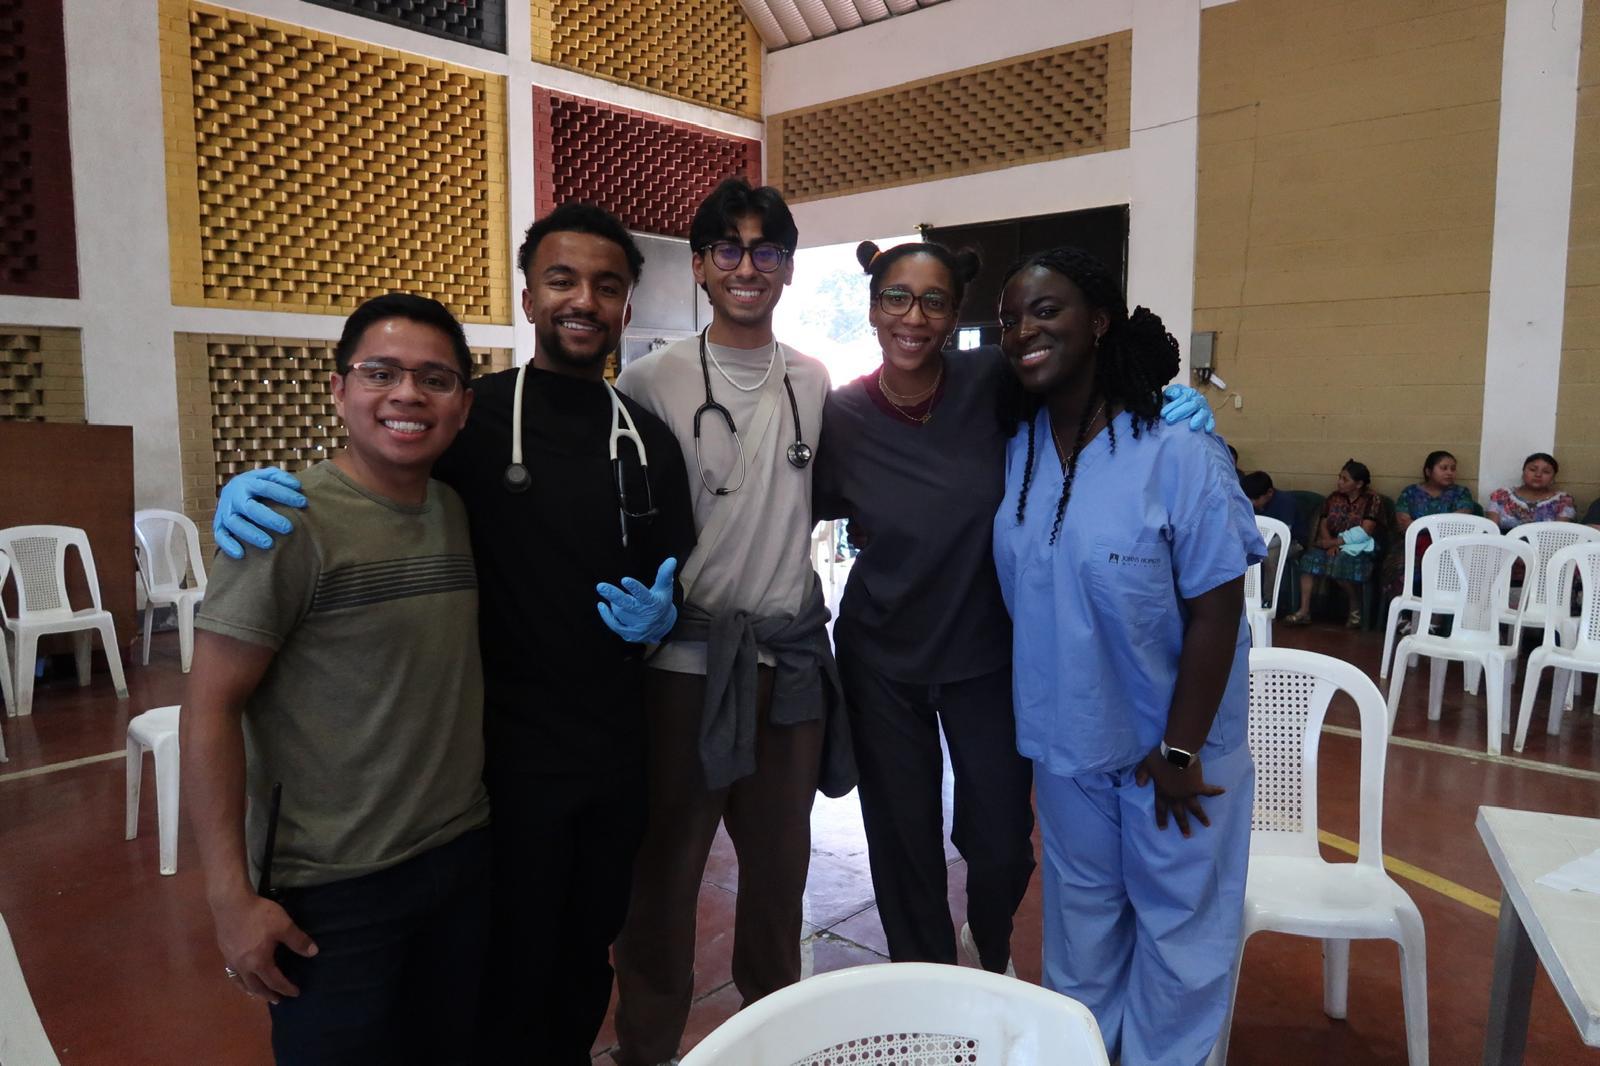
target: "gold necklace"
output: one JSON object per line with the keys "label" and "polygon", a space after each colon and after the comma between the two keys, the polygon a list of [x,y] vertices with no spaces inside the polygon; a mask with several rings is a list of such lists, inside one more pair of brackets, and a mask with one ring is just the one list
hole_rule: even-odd
{"label": "gold necklace", "polygon": [[[1069,464],[1067,453],[1062,445],[1056,421],[1052,418],[1050,424],[1052,440],[1055,446],[1062,469],[1066,470]],[[1102,415],[1105,409],[1105,401],[1103,398],[1085,427],[1085,433],[1092,429],[1096,420]]]}
{"label": "gold necklace", "polygon": [[896,393],[887,386],[884,373],[886,364],[880,366],[878,374],[878,383],[880,390],[884,395],[894,406],[902,408],[915,406],[927,400],[938,388],[942,380],[944,365],[942,359],[935,378],[930,387],[914,396],[903,396]]}

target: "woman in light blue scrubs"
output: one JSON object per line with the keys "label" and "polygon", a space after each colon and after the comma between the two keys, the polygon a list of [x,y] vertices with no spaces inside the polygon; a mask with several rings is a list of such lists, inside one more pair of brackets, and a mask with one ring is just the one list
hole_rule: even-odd
{"label": "woman in light blue scrubs", "polygon": [[1013,687],[1019,751],[1035,763],[1036,802],[1043,835],[1044,984],[1089,1006],[1113,1057],[1126,1066],[1200,1066],[1219,1034],[1240,933],[1255,772],[1246,743],[1249,633],[1243,610],[1243,574],[1266,553],[1224,442],[1160,422],[1160,389],[1180,367],[1177,343],[1148,309],[1129,314],[1118,281],[1102,263],[1078,249],[1057,249],[1025,259],[1009,272],[1001,300],[1002,348],[1019,382],[1016,435],[1008,445],[1005,496],[993,524],[996,567],[1013,624]]}

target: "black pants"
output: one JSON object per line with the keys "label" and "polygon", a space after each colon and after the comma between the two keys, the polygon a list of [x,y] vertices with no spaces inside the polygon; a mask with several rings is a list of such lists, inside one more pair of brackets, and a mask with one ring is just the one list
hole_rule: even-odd
{"label": "black pants", "polygon": [[967,864],[967,918],[985,968],[1002,972],[1008,962],[1013,918],[1036,865],[1032,848],[1031,763],[1016,752],[1010,668],[956,683],[912,684],[886,678],[840,647],[838,662],[850,712],[860,778],[859,791],[877,905],[893,961],[957,962],[955,935],[949,912],[942,801],[943,763],[939,733],[942,724],[954,773],[954,821],[951,838]]}
{"label": "black pants", "polygon": [[333,883],[282,891],[279,901],[297,925],[312,937],[319,952],[309,960],[285,949],[278,950],[279,967],[301,992],[271,1007],[274,1058],[282,1066],[365,1066],[374,1062],[436,1066],[466,1062],[478,1009],[479,986],[486,952],[490,901],[490,833],[479,829],[386,870]]}
{"label": "black pants", "polygon": [[640,762],[625,770],[575,774],[518,773],[493,768],[488,777],[493,813],[495,902],[478,1061],[492,1065],[586,1066],[609,1004],[613,977],[609,952],[626,916],[634,862],[645,826],[645,767]]}

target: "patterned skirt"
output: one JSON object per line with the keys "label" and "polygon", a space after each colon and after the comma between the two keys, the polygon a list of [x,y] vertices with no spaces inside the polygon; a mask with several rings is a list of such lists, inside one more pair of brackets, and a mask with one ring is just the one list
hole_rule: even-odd
{"label": "patterned skirt", "polygon": [[1309,548],[1299,557],[1299,569],[1301,573],[1360,583],[1365,582],[1371,574],[1375,561],[1374,555],[1369,553],[1353,556],[1341,551],[1330,557],[1324,549]]}

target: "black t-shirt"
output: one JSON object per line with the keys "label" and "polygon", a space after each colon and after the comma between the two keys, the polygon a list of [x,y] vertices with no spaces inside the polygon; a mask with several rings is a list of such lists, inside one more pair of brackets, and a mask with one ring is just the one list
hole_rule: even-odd
{"label": "black t-shirt", "polygon": [[880,410],[860,378],[830,394],[824,410],[814,483],[816,518],[846,517],[870,538],[852,565],[834,632],[836,643],[886,677],[910,683],[954,682],[1005,668],[1011,658],[1011,626],[996,576],[992,546],[992,523],[1005,489],[1005,452],[1010,433],[996,415],[1000,390],[1010,383],[1010,371],[997,347],[946,353],[943,395],[926,424],[914,425]]}
{"label": "black t-shirt", "polygon": [[[467,424],[434,469],[434,476],[454,487],[466,504],[479,580],[480,634],[485,680],[486,756],[491,772],[579,772],[634,763],[644,756],[644,732],[640,696],[642,646],[623,641],[606,628],[597,611],[596,584],[632,576],[648,586],[666,557],[685,561],[696,540],[685,465],[676,439],[658,418],[625,396],[621,398],[645,443],[653,518],[630,520],[628,547],[621,544],[621,512],[609,450],[610,400],[602,384],[528,367],[523,401],[523,462],[532,480],[527,492],[511,493],[502,481],[510,460],[515,369],[474,380],[475,399]],[[619,441],[631,512],[646,511],[644,478],[629,440]]]}

